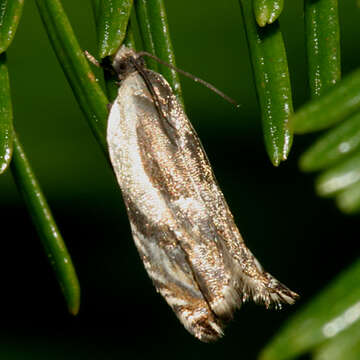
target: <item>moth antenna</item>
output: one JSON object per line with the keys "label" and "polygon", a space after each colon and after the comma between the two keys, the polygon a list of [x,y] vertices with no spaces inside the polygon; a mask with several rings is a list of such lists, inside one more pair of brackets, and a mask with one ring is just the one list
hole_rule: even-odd
{"label": "moth antenna", "polygon": [[99,61],[92,55],[86,50],[85,49],[84,54],[89,61],[94,65],[100,68],[101,68],[101,65]]}
{"label": "moth antenna", "polygon": [[233,99],[228,96],[211,84],[197,77],[192,74],[180,69],[173,65],[166,62],[154,55],[148,52],[144,51],[139,51],[141,52],[137,52],[137,55],[141,57],[143,56],[147,56],[168,67],[191,79],[196,82],[200,83],[208,88],[223,98],[227,101],[234,105],[237,107],[237,108],[241,106]]}

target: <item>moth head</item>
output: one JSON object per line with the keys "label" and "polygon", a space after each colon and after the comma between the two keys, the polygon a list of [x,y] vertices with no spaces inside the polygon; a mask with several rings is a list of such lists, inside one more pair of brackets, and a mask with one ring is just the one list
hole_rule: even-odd
{"label": "moth head", "polygon": [[114,62],[113,65],[114,69],[118,75],[120,80],[124,78],[130,73],[136,70],[133,63],[130,58],[125,58],[117,62]]}
{"label": "moth head", "polygon": [[130,73],[137,70],[136,69],[134,63],[135,61],[139,63],[139,60],[134,50],[123,45],[118,51],[115,55],[113,59],[112,65],[114,69],[118,75],[120,80],[124,78]]}

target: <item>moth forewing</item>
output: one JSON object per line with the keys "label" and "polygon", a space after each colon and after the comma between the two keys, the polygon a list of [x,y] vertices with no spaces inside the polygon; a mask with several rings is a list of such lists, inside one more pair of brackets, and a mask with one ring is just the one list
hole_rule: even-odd
{"label": "moth forewing", "polygon": [[254,301],[264,303],[267,307],[274,303],[277,307],[281,302],[292,303],[297,296],[265,271],[246,246],[234,222],[233,217],[219,188],[206,155],[198,137],[171,88],[163,76],[147,69],[139,61],[135,52],[123,46],[115,57],[113,66],[122,80],[117,97],[110,110],[107,133],[110,158],[125,201],[134,240],[145,267],[156,288],[160,292],[189,332],[203,341],[212,341],[222,336],[224,326],[242,302],[252,297]]}

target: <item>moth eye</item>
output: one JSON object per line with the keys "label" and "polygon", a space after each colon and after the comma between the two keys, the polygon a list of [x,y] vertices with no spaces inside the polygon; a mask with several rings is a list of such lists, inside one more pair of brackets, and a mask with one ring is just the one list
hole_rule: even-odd
{"label": "moth eye", "polygon": [[127,64],[123,62],[124,63],[120,63],[119,66],[119,71],[123,72],[126,71],[127,68]]}

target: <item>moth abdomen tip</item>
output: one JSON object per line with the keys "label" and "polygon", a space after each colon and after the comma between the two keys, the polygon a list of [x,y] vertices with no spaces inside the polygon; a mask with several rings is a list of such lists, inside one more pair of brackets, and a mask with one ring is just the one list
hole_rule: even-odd
{"label": "moth abdomen tip", "polygon": [[203,314],[202,316],[198,317],[199,315],[196,310],[192,315],[187,316],[185,322],[183,317],[181,320],[186,329],[199,340],[206,343],[214,342],[220,338],[224,335],[223,329],[224,325],[222,321],[212,313]]}
{"label": "moth abdomen tip", "polygon": [[264,303],[267,309],[273,307],[278,310],[282,309],[282,305],[285,304],[291,305],[295,303],[295,301],[299,298],[298,294],[292,291],[284,285],[279,282],[278,281],[275,287],[268,288],[260,301]]}

